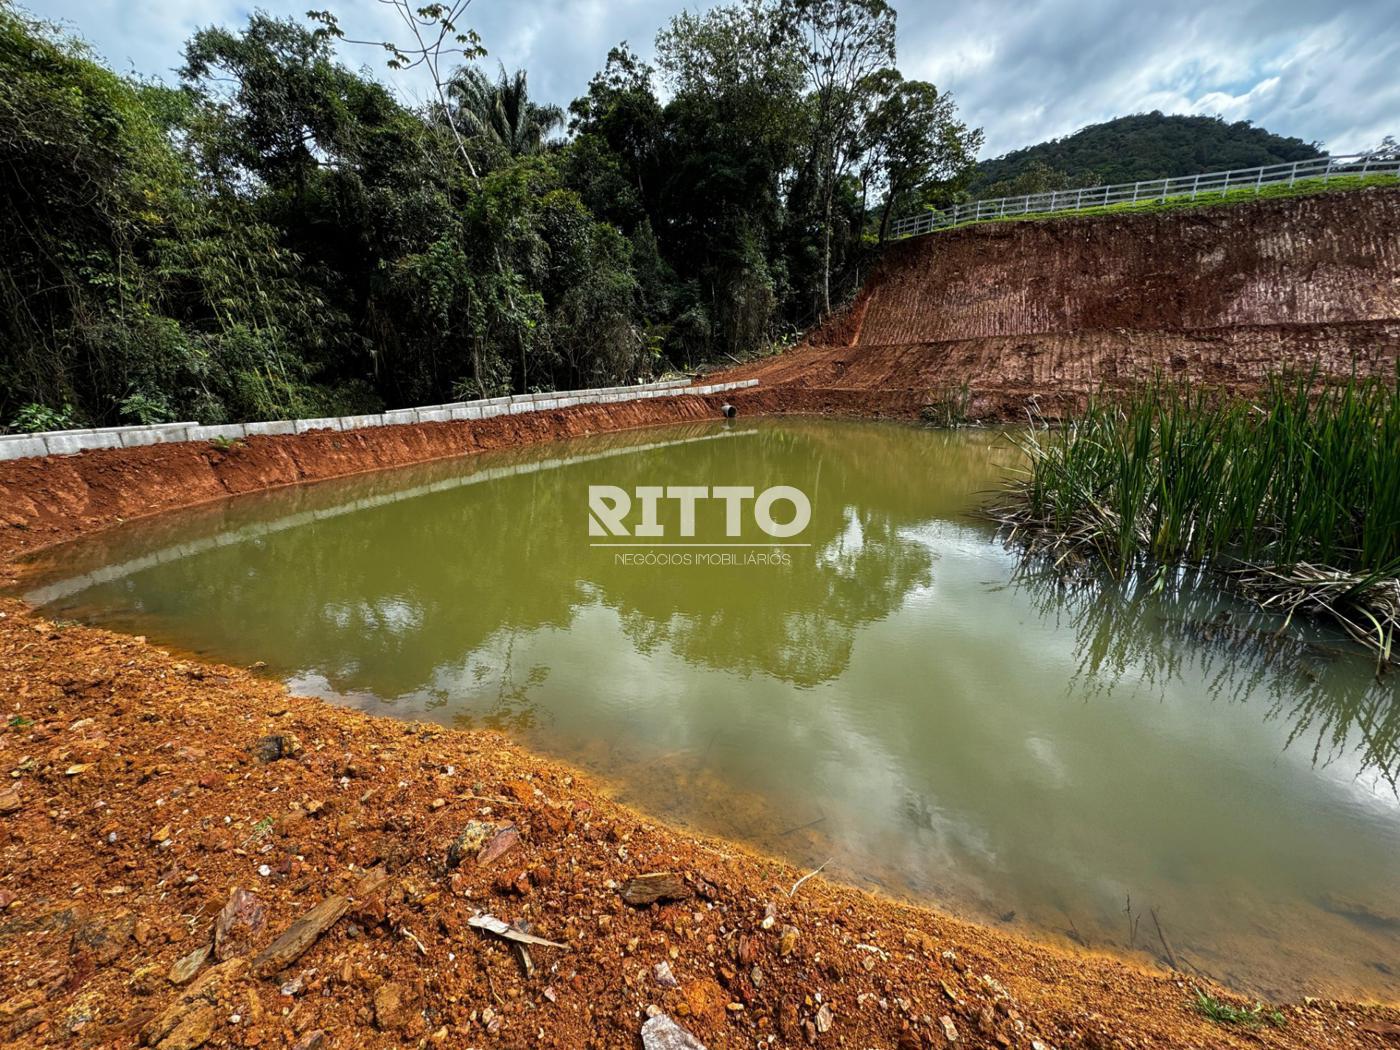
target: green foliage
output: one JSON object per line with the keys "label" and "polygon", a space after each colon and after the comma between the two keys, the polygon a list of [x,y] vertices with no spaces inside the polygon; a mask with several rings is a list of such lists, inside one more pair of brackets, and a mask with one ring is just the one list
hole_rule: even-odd
{"label": "green foliage", "polygon": [[1251,1028],[1258,1027],[1266,1023],[1279,1028],[1286,1024],[1286,1018],[1280,1011],[1267,1009],[1263,1004],[1257,1002],[1251,1006],[1238,1006],[1229,1002],[1207,994],[1196,988],[1193,1004],[1198,1013],[1217,1023]]}
{"label": "green foliage", "polygon": [[510,76],[502,66],[498,81],[492,82],[478,67],[470,66],[457,71],[448,86],[448,92],[468,133],[482,144],[500,153],[507,159],[542,152],[549,134],[561,127],[564,121],[564,111],[558,106],[537,104],[528,98],[527,73],[521,69]]}
{"label": "green foliage", "polygon": [[1038,157],[1030,157],[1012,176],[988,183],[978,182],[978,197],[987,198],[1015,197],[1034,195],[1074,188],[1089,187],[1102,184],[1096,176],[1088,175],[1080,176],[1077,180],[1064,172],[1051,167]]}
{"label": "green foliage", "polygon": [[957,121],[950,98],[893,70],[893,13],[883,0],[749,0],[674,19],[657,40],[668,101],[658,98],[654,72],[622,46],[569,109],[571,141],[555,140],[564,112],[531,99],[524,71],[489,76],[471,64],[485,55],[459,1],[416,9],[393,0],[414,43],[375,42],[395,69],[422,69],[432,77],[434,101],[409,109],[378,81],[336,62],[335,41],[351,44],[330,12],[311,12],[308,24],[255,11],[241,27],[204,27],[186,43],[178,88],[130,81],[102,68],[78,42],[0,2],[0,203],[15,221],[0,225],[0,418],[16,418],[24,405],[73,405],[72,416],[93,424],[187,419],[215,422],[356,413],[462,397],[638,380],[672,367],[750,353],[813,323],[853,288],[889,210],[948,191],[968,169],[979,138]]}
{"label": "green foliage", "polygon": [[970,130],[957,118],[953,99],[928,82],[904,80],[897,70],[884,70],[873,79],[874,106],[862,125],[866,157],[862,180],[883,180],[884,202],[880,210],[879,241],[885,240],[890,220],[897,210],[912,212],[935,196],[945,198],[959,189],[972,170],[971,165],[983,138],[981,130]]}
{"label": "green foliage", "polygon": [[121,416],[124,420],[141,425],[153,425],[173,421],[173,415],[164,397],[160,395],[150,395],[140,392],[136,392],[123,399],[120,405]]}
{"label": "green foliage", "polygon": [[20,407],[10,425],[13,430],[23,433],[34,433],[72,428],[73,423],[73,406],[65,404],[60,409],[53,409],[40,404],[29,403]]}
{"label": "green foliage", "polygon": [[1038,188],[1000,192],[1027,172],[1053,172],[1065,180],[1065,186],[1045,185],[1044,190],[1129,182],[1275,164],[1322,156],[1318,144],[1276,135],[1245,121],[1229,123],[1215,116],[1169,116],[1156,111],[1119,118],[1087,127],[1071,135],[1015,151],[979,163],[970,187],[979,198],[1042,191]]}

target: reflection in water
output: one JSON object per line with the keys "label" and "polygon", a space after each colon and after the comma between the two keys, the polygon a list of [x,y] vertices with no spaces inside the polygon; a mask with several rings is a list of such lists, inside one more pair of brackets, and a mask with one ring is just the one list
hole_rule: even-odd
{"label": "reflection in water", "polygon": [[1394,793],[1400,790],[1400,711],[1393,682],[1361,672],[1357,651],[1349,642],[1305,622],[1283,625],[1279,616],[1224,598],[1201,573],[1184,570],[1160,584],[1137,576],[1121,583],[1102,580],[1069,579],[1040,562],[1021,566],[1011,585],[1021,589],[1039,613],[1071,628],[1077,640],[1078,667],[1073,683],[1083,694],[1106,693],[1134,679],[1162,694],[1171,682],[1187,676],[1204,682],[1207,695],[1218,701],[1268,698],[1267,716],[1288,726],[1287,746],[1308,749],[1315,765],[1354,761],[1361,775],[1380,777]]}
{"label": "reflection in water", "polygon": [[[1400,943],[1400,803],[1395,791],[1397,689],[1334,637],[1287,641],[1203,581],[1183,579],[1161,592],[1065,586],[1027,571],[970,512],[1016,458],[998,434],[945,434],[884,425],[762,421],[619,435],[463,460],[247,498],[66,549],[35,565],[31,596],[55,614],[94,620],[235,663],[261,661],[298,688],[390,714],[496,727],[607,775],[625,798],[662,815],[746,840],[810,867],[832,858],[828,873],[925,898],[985,920],[1098,947],[1161,954],[1130,918],[1152,910],[1188,966],[1265,995],[1335,992],[1397,998],[1397,979],[1385,969]],[[810,495],[813,517],[788,565],[635,565],[590,544],[585,517],[588,485],[795,485]],[[699,541],[722,538],[722,508],[699,519]]]}

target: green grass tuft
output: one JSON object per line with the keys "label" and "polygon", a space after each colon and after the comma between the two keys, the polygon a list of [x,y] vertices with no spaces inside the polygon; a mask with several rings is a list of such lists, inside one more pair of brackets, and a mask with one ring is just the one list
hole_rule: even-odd
{"label": "green grass tuft", "polygon": [[1198,1012],[1214,1022],[1225,1025],[1234,1025],[1253,1028],[1265,1024],[1281,1027],[1286,1024],[1286,1018],[1280,1011],[1267,1009],[1263,1004],[1257,1002],[1251,1007],[1241,1007],[1207,994],[1198,989],[1194,989],[1195,993],[1194,1005]]}

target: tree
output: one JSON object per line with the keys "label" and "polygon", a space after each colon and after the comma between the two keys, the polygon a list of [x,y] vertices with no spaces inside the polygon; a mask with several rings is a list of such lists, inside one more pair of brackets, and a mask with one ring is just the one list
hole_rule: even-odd
{"label": "tree", "polygon": [[288,19],[277,19],[256,11],[242,33],[216,27],[199,30],[186,46],[180,77],[224,122],[226,132],[212,139],[213,150],[204,158],[214,172],[223,173],[230,165],[276,186],[294,185],[301,192],[311,171],[344,142],[348,120],[344,98],[347,75],[334,63],[330,43],[332,34],[324,29],[309,30]]}
{"label": "tree", "polygon": [[1092,176],[1086,176],[1081,180],[1072,179],[1066,172],[1051,167],[1039,159],[1032,159],[1013,177],[986,185],[979,196],[987,198],[1015,197],[1033,195],[1100,184],[1100,180]]}
{"label": "tree", "polygon": [[868,86],[874,105],[863,121],[862,145],[865,155],[864,180],[878,183],[884,193],[877,238],[884,243],[893,211],[929,194],[935,186],[947,193],[969,174],[983,137],[981,129],[971,130],[958,118],[952,97],[925,81],[905,81],[896,69],[879,72]]}
{"label": "tree", "polygon": [[457,71],[449,82],[447,92],[461,118],[460,124],[470,129],[471,134],[500,148],[509,158],[538,153],[545,148],[547,135],[563,126],[564,110],[553,104],[537,104],[529,100],[526,71],[520,70],[509,76],[502,65],[498,80],[493,82],[477,67],[465,67]]}
{"label": "tree", "polygon": [[895,64],[895,13],[885,0],[783,0],[782,25],[796,45],[812,95],[811,107],[810,168],[820,204],[822,229],[822,314],[831,312],[832,227],[839,183],[860,153],[860,119],[868,91],[878,70]]}
{"label": "tree", "polygon": [[472,178],[477,178],[477,173],[462,132],[454,120],[447,93],[449,74],[443,67],[458,56],[469,62],[485,56],[486,51],[478,34],[472,29],[460,30],[457,23],[465,16],[472,0],[452,0],[448,3],[432,2],[415,9],[410,0],[378,0],[382,4],[392,9],[412,40],[354,40],[345,37],[334,14],[328,11],[308,11],[307,18],[323,26],[327,34],[350,43],[379,47],[389,54],[388,67],[401,73],[421,69],[428,75],[437,103],[436,115],[450,131],[460,156]]}
{"label": "tree", "polygon": [[[174,416],[209,421],[346,414],[467,396],[644,378],[666,360],[681,366],[743,354],[814,322],[855,285],[875,238],[864,234],[872,193],[890,210],[952,189],[974,138],[931,85],[906,84],[891,67],[893,15],[880,0],[744,0],[671,20],[658,37],[658,72],[621,44],[569,110],[571,140],[556,139],[564,113],[530,99],[525,72],[481,73],[482,42],[463,24],[471,1],[382,0],[403,25],[397,41],[350,40],[326,11],[303,23],[256,13],[239,26],[201,28],[189,41],[178,89],[117,77],[56,31],[14,16],[0,0],[0,203],[11,220],[0,229],[0,419],[71,419],[77,424]],[[336,41],[380,47],[396,75],[419,69],[433,82],[427,103],[406,105],[384,84],[335,60]]]}

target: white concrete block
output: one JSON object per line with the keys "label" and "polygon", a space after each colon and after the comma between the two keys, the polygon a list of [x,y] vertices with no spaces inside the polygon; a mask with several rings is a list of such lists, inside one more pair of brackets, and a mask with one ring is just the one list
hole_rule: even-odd
{"label": "white concrete block", "polygon": [[383,425],[395,425],[410,424],[416,422],[416,409],[400,409],[383,413]]}
{"label": "white concrete block", "polygon": [[116,434],[121,447],[135,447],[157,443],[159,431],[149,427],[125,427],[123,428],[111,428],[110,432]]}
{"label": "white concrete block", "polygon": [[238,440],[247,437],[245,426],[241,424],[227,424],[223,425],[210,425],[191,427],[188,432],[190,441],[231,440]]}
{"label": "white concrete block", "polygon": [[276,420],[254,422],[245,424],[245,433],[250,436],[257,435],[273,436],[295,434],[295,421],[289,420]]}
{"label": "white concrete block", "polygon": [[422,409],[418,409],[418,422],[443,422],[447,421],[451,418],[450,409],[443,407],[434,407],[436,408]]}
{"label": "white concrete block", "polygon": [[48,451],[44,439],[38,436],[24,435],[11,435],[0,438],[0,460],[18,459],[46,455]]}
{"label": "white concrete block", "polygon": [[302,419],[295,421],[295,433],[300,434],[315,430],[334,430],[338,431],[342,429],[341,420],[337,417],[322,417],[324,418]]}
{"label": "white concrete block", "polygon": [[341,417],[342,430],[353,430],[380,427],[384,425],[384,417],[379,414],[365,414],[352,416]]}
{"label": "white concrete block", "polygon": [[111,429],[80,432],[58,433],[44,436],[46,447],[51,454],[72,454],[86,449],[113,448],[121,447],[120,434]]}

